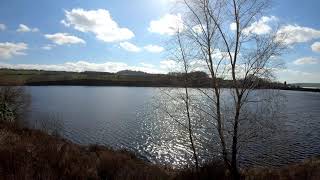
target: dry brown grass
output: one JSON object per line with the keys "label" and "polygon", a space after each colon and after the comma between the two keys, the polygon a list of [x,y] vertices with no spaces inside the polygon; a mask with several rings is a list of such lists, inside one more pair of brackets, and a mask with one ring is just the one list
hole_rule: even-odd
{"label": "dry brown grass", "polygon": [[[159,166],[153,165],[137,158],[134,154],[124,151],[117,151],[101,146],[94,145],[90,146],[81,146],[70,142],[61,138],[50,136],[38,130],[21,129],[11,125],[0,123],[0,180],[5,179],[15,179],[19,180],[38,179],[46,179],[50,180],[61,179],[115,179],[124,180],[165,179],[174,179],[178,180],[197,179],[196,173],[190,169],[180,170],[175,170]],[[279,169],[261,168],[260,169],[254,168],[242,171],[242,179],[253,180],[274,180],[294,180],[307,179],[313,180],[320,179],[320,158],[314,158],[298,164],[286,166]],[[215,162],[201,168],[200,179],[230,179],[222,164]]]}
{"label": "dry brown grass", "polygon": [[320,178],[320,159],[319,157],[315,157],[304,161],[304,162],[286,166],[276,169],[278,168],[259,168],[257,169],[253,168],[245,171],[244,174],[246,175],[245,179],[250,180],[319,180]]}
{"label": "dry brown grass", "polygon": [[0,124],[0,179],[87,179],[169,179],[168,175],[164,170],[159,167],[149,164],[138,159],[129,153],[111,150],[104,147],[94,146],[88,147],[80,146],[59,138],[53,137],[39,131],[24,129],[18,129],[9,125]]}

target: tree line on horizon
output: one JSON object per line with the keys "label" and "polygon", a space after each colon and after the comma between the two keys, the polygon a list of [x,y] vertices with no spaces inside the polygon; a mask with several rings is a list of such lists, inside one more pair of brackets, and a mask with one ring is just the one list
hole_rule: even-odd
{"label": "tree line on horizon", "polygon": [[[186,74],[182,72],[170,72],[166,74],[153,74],[140,71],[125,70],[114,73],[108,72],[89,71],[79,72],[54,71],[36,70],[7,69],[6,69],[0,69],[0,85],[112,85],[145,86],[183,87]],[[191,87],[209,87],[212,82],[208,73],[201,71],[193,71],[187,74],[189,79],[188,86]],[[283,88],[284,86],[282,83],[269,81],[271,80],[261,78],[259,81],[260,83],[259,88]],[[218,78],[224,88],[231,88],[232,84],[230,79],[226,79]]]}

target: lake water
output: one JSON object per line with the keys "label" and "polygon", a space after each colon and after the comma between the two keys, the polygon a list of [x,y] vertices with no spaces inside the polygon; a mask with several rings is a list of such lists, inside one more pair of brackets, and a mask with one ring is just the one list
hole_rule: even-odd
{"label": "lake water", "polygon": [[[39,128],[42,121],[53,122],[58,122],[56,126],[64,137],[79,144],[100,144],[110,146],[114,148],[123,148],[136,152],[143,157],[154,163],[169,164],[177,166],[184,166],[190,163],[191,152],[187,145],[188,141],[184,132],[173,120],[167,117],[155,106],[160,90],[156,88],[134,87],[96,87],[74,86],[49,86],[47,87],[27,87],[28,92],[32,95],[32,102],[28,118],[31,126]],[[280,93],[286,97],[281,110],[283,115],[277,126],[279,130],[275,133],[270,133],[264,138],[250,142],[243,150],[240,157],[240,163],[245,165],[264,166],[277,166],[299,161],[320,154],[320,93],[291,91],[281,91]],[[207,160],[216,147],[215,142],[210,140],[210,136],[198,135],[203,141],[197,143],[201,160]]]}

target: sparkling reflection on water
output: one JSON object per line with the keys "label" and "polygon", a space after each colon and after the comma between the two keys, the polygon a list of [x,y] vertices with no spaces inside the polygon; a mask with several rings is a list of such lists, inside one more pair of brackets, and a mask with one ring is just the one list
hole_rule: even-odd
{"label": "sparkling reflection on water", "polygon": [[[190,165],[192,160],[192,154],[186,130],[178,123],[185,122],[185,117],[180,113],[182,109],[178,102],[167,101],[159,89],[155,88],[111,87],[71,87],[56,86],[52,87],[27,87],[32,96],[32,106],[29,119],[32,125],[44,119],[53,119],[51,114],[57,115],[64,126],[62,132],[63,136],[77,143],[84,144],[101,144],[110,146],[114,148],[124,148],[135,152],[152,162],[176,166],[178,167]],[[264,132],[263,138],[255,139],[247,143],[242,149],[240,157],[240,163],[245,165],[266,166],[276,166],[299,161],[305,158],[320,154],[320,94],[309,92],[281,91],[286,97],[281,108],[277,107],[281,112],[280,120],[276,121],[277,131]],[[207,121],[208,117],[203,113],[194,113],[194,117],[201,126],[197,126],[195,133],[196,144],[201,162],[209,161],[211,157],[219,157],[219,149],[218,142],[214,139],[215,131],[211,122]],[[197,97],[194,106],[198,103],[206,103],[206,99],[195,93],[191,96]],[[177,121],[173,120],[162,108],[164,102],[167,111],[176,116]],[[226,104],[230,103],[230,97],[227,92],[224,96]],[[175,91],[170,91],[171,95],[177,95]]]}

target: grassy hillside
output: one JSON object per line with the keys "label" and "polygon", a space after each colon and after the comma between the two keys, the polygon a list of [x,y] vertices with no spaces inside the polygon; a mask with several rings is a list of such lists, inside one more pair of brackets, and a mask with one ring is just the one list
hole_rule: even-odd
{"label": "grassy hillside", "polygon": [[[184,81],[182,76],[178,74],[150,74],[142,72],[132,71],[121,71],[117,73],[99,72],[72,72],[50,71],[26,70],[0,69],[0,85],[106,85],[104,86],[111,85],[136,86],[165,86],[163,87],[172,86],[184,86]],[[208,76],[204,73],[200,72],[194,72],[190,74],[191,79],[190,86],[204,87],[209,85],[210,81]]]}
{"label": "grassy hillside", "polygon": [[[147,87],[184,87],[185,79],[184,74],[179,73],[157,74],[150,74],[143,72],[126,70],[115,73],[103,72],[73,72],[53,71],[31,70],[0,69],[0,86],[24,85],[41,86],[55,85],[90,86],[124,86]],[[307,91],[320,92],[320,88],[302,88],[302,84],[289,85],[287,86],[281,83],[275,82],[271,82],[260,79],[258,86],[255,88],[279,89],[290,90]],[[188,87],[199,87],[203,88],[211,86],[212,80],[206,73],[197,71],[188,74]],[[231,80],[219,80],[219,85],[223,88],[231,88],[232,84]],[[306,87],[312,86],[310,84]]]}

